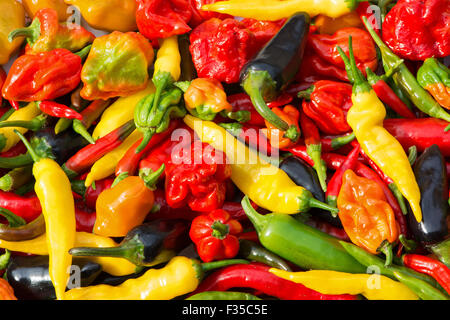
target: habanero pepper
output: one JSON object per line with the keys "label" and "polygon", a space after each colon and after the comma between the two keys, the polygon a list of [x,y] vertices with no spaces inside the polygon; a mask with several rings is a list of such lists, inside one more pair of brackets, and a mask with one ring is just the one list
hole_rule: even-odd
{"label": "habanero pepper", "polygon": [[66,49],[55,49],[50,51],[33,54],[25,54],[18,57],[13,63],[7,77],[2,89],[2,94],[5,99],[16,101],[33,101],[52,100],[68,93],[75,89],[79,85],[82,66],[82,58],[86,53],[84,49],[77,55]]}
{"label": "habanero pepper", "polygon": [[347,111],[352,107],[351,94],[351,85],[347,83],[325,80],[314,82],[313,86],[306,90],[298,92],[298,97],[307,100],[302,105],[303,112],[314,121],[321,131],[328,134],[337,135],[349,132],[351,129],[346,120]]}
{"label": "habanero pepper", "polygon": [[[263,159],[249,149],[246,145],[235,138],[223,128],[212,122],[203,121],[186,114],[183,120],[188,126],[192,128],[203,142],[208,143],[217,150],[226,153],[227,160],[231,168],[231,179],[234,183],[242,192],[250,197],[258,206],[274,212],[283,212],[287,214],[292,214],[306,211],[313,207],[321,208],[326,210],[335,211],[337,210],[313,198],[312,194],[307,190],[296,185],[289,177],[286,173]],[[281,191],[276,193],[270,191],[275,189]]]}
{"label": "habanero pepper", "polygon": [[25,50],[25,54],[35,54],[61,48],[74,52],[79,51],[91,43],[96,38],[93,34],[77,24],[59,24],[57,11],[51,8],[44,8],[37,11],[31,24],[31,25],[25,28],[20,28],[11,32],[8,37],[11,41],[18,37],[25,36],[27,43]]}
{"label": "habanero pepper", "polygon": [[14,52],[19,48],[23,41],[23,39],[16,39],[12,42],[8,41],[8,36],[10,32],[18,28],[21,28],[25,26],[25,11],[23,5],[19,1],[13,0],[6,0],[0,2],[0,19],[2,22],[0,26],[0,46],[2,49],[0,53],[0,65],[7,64]]}
{"label": "habanero pepper", "polygon": [[277,128],[285,132],[285,136],[294,142],[297,140],[300,134],[299,128],[294,125],[290,125],[283,120],[267,106],[266,101],[270,101],[275,99],[278,91],[283,90],[293,79],[301,64],[309,30],[310,18],[306,13],[301,12],[294,15],[289,19],[272,39],[272,40],[263,47],[254,58],[245,64],[242,69],[240,75],[240,83],[244,90],[250,97],[255,108],[259,112],[263,118]]}
{"label": "habanero pepper", "polygon": [[130,32],[124,33],[117,31],[113,31],[112,33],[96,38],[93,42],[91,50],[83,66],[81,73],[81,79],[84,84],[84,86],[80,93],[81,97],[87,100],[105,99],[118,96],[125,96],[130,95],[144,89],[147,85],[148,79],[148,73],[147,68],[153,62],[154,56],[154,52],[152,47],[148,40],[140,34],[135,32]]}
{"label": "habanero pepper", "polygon": [[203,280],[197,289],[193,293],[193,295],[203,292],[216,291],[221,291],[225,292],[232,288],[248,288],[257,290],[263,294],[283,300],[356,300],[356,296],[347,294],[341,295],[327,295],[311,289],[301,284],[296,283],[281,278],[269,272],[270,267],[260,263],[251,263],[247,265],[237,265],[224,268],[213,273]]}
{"label": "habanero pepper", "polygon": [[191,225],[189,233],[190,238],[196,246],[197,251],[201,260],[205,262],[210,262],[216,260],[220,260],[233,258],[239,253],[239,239],[235,236],[243,231],[243,227],[238,221],[231,218],[229,213],[222,209],[216,209],[206,214],[203,214],[193,219]]}
{"label": "habanero pepper", "polygon": [[202,212],[208,212],[221,207],[225,200],[226,190],[226,181],[231,175],[231,168],[227,161],[226,156],[221,150],[216,150],[207,144],[199,141],[194,141],[188,148],[183,147],[173,152],[167,163],[165,186],[166,194],[166,200],[169,206],[176,208],[187,204],[192,210]]}
{"label": "habanero pepper", "polygon": [[424,60],[431,57],[444,57],[450,55],[450,32],[449,23],[450,7],[446,0],[434,0],[430,1],[410,0],[400,0],[395,5],[388,13],[382,25],[382,36],[383,40],[392,50],[396,54],[403,58],[410,60]]}
{"label": "habanero pepper", "polygon": [[[350,71],[354,80],[352,97],[353,105],[350,109],[347,115],[347,121],[352,128],[361,147],[364,151],[396,184],[400,191],[408,201],[418,222],[422,221],[422,211],[420,207],[420,191],[418,186],[412,169],[408,159],[401,145],[383,126],[383,121],[386,115],[386,111],[384,106],[377,96],[356,65],[354,58],[352,47],[352,38],[349,36],[350,66],[346,68]],[[340,54],[345,57],[345,53],[338,47]],[[370,113],[370,117],[366,116]]]}
{"label": "habanero pepper", "polygon": [[23,0],[22,3],[29,17],[34,18],[35,14],[41,9],[50,8],[56,11],[61,22],[62,21],[66,21],[68,17],[68,5],[64,4],[64,0]]}
{"label": "habanero pepper", "polygon": [[369,179],[357,176],[352,170],[349,169],[344,172],[342,179],[342,186],[337,199],[337,203],[339,210],[339,217],[345,230],[352,242],[374,254],[382,252],[386,255],[386,266],[392,265],[392,245],[398,240],[398,229],[393,211],[387,202],[382,189],[376,182]]}
{"label": "habanero pepper", "polygon": [[301,135],[301,130],[299,126],[299,122],[300,114],[299,110],[292,105],[285,105],[282,109],[277,107],[272,108],[272,112],[288,125],[289,129],[294,128],[297,133],[297,137],[293,136],[287,137],[287,132],[279,129],[271,123],[265,119],[266,128],[262,129],[263,134],[266,135],[272,147],[283,149],[288,148],[296,144],[300,135]]}
{"label": "habanero pepper", "polygon": [[446,109],[450,109],[450,70],[446,66],[441,63],[435,58],[427,58],[419,69],[417,73],[417,79],[419,84],[432,95],[439,104]]}

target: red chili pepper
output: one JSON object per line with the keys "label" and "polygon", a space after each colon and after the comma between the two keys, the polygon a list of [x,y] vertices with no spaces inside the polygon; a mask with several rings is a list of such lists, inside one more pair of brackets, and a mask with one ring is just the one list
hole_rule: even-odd
{"label": "red chili pepper", "polygon": [[36,195],[28,197],[16,195],[16,194],[12,192],[8,192],[0,191],[0,207],[4,208],[10,211],[26,220],[26,222],[30,222],[37,218],[42,212],[41,206],[39,200]]}
{"label": "red chili pepper", "polygon": [[95,142],[95,144],[90,144],[80,150],[65,163],[62,167],[69,177],[74,177],[86,170],[107,153],[120,145],[131,132],[135,129],[134,120],[131,120],[126,123]]}
{"label": "red chili pepper", "polygon": [[217,13],[212,11],[205,11],[201,9],[203,5],[212,4],[221,0],[189,0],[190,5],[190,9],[192,13],[192,16],[189,22],[190,27],[195,27],[208,20],[212,18],[218,18],[223,20],[228,18],[232,18],[232,16],[224,14]]}
{"label": "red chili pepper", "polygon": [[49,51],[36,54],[25,54],[18,57],[13,63],[3,86],[2,94],[5,99],[15,101],[35,101],[52,100],[67,94],[75,89],[79,85],[82,66],[82,61],[81,57],[65,49],[56,49]]}
{"label": "red chili pepper", "polygon": [[405,150],[407,150],[412,146],[416,146],[418,152],[422,152],[427,148],[434,144],[438,145],[441,151],[444,156],[450,156],[450,132],[446,132],[445,129],[448,125],[448,122],[439,119],[433,118],[405,119],[395,119],[393,118],[384,120],[383,124],[384,128],[398,140]]}
{"label": "red chili pepper", "polygon": [[313,86],[307,90],[298,93],[299,97],[300,97],[310,101],[302,103],[302,108],[306,115],[314,121],[321,131],[328,134],[337,135],[349,132],[351,129],[346,120],[347,111],[352,107],[351,93],[352,95],[352,86],[346,83],[324,80],[315,82]]}
{"label": "red chili pepper", "polygon": [[327,202],[331,205],[336,206],[337,202],[337,198],[342,185],[342,179],[344,174],[346,170],[354,170],[358,160],[360,149],[359,143],[357,146],[355,146],[345,159],[341,166],[337,169],[332,177],[329,182],[326,193],[326,198]]}
{"label": "red chili pepper", "polygon": [[191,18],[192,14],[189,0],[137,0],[136,21],[140,33],[150,40],[154,40],[166,38],[175,35],[183,34],[188,32],[192,29],[187,24]]}
{"label": "red chili pepper", "polygon": [[[261,48],[269,41],[270,41],[283,25],[286,19],[275,21],[265,21],[247,18],[240,21],[248,28],[246,29],[250,30],[254,35],[256,40],[256,47]],[[289,101],[282,105],[284,105],[290,102]]]}
{"label": "red chili pepper", "polygon": [[53,101],[41,101],[36,103],[39,109],[44,113],[49,115],[53,117],[62,118],[75,119],[82,120],[83,116],[76,111],[62,104],[57,103]]}
{"label": "red chili pepper", "polygon": [[8,100],[8,101],[13,109],[18,110],[20,109],[20,104],[16,101],[12,100]]}
{"label": "red chili pepper", "polygon": [[87,187],[84,196],[84,200],[87,206],[91,209],[95,210],[96,208],[96,204],[98,196],[106,189],[110,189],[112,184],[115,180],[111,178],[105,178],[107,179],[102,179],[95,182],[95,189],[91,186]]}
{"label": "red chili pepper", "polygon": [[347,134],[349,135],[337,136],[332,137],[326,136],[321,138],[322,150],[324,152],[335,152],[344,154],[348,154],[352,149],[350,142],[352,142],[355,138],[354,134]]}
{"label": "red chili pepper", "polygon": [[25,146],[22,141],[21,141],[7,151],[0,153],[0,157],[6,157],[6,158],[10,157],[14,157],[18,156],[27,152],[27,150]]}
{"label": "red chili pepper", "polygon": [[222,82],[231,83],[235,83],[239,81],[240,72],[245,63],[249,61],[260,48],[256,46],[256,40],[254,34],[246,28],[244,24],[234,19],[229,19],[221,20],[216,18],[212,18],[198,26],[190,33],[190,50],[194,64],[199,78],[212,78]]}
{"label": "red chili pepper", "polygon": [[447,0],[399,0],[386,16],[382,26],[382,36],[383,40],[392,50],[396,54],[402,58],[410,60],[424,60],[430,57],[445,57],[450,55],[450,6]]}
{"label": "red chili pepper", "polygon": [[[304,136],[304,142],[307,148],[307,152],[310,156],[314,163],[313,167],[317,173],[318,178],[323,191],[327,191],[327,185],[326,181],[327,177],[327,169],[321,158],[322,148],[320,134],[318,129],[314,123],[305,113],[301,113],[300,118],[300,122],[301,130]],[[307,104],[309,102],[303,101],[303,104]]]}
{"label": "red chili pepper", "polygon": [[85,208],[84,209],[84,204],[80,203],[76,203],[75,205],[75,209],[76,227],[77,232],[87,232],[92,233],[96,218],[96,214],[95,212],[91,212]]}
{"label": "red chili pepper", "polygon": [[207,144],[196,141],[190,145],[189,150],[184,150],[187,148],[181,148],[172,154],[166,165],[166,175],[165,186],[167,203],[172,207],[179,207],[183,206],[187,203],[192,210],[202,212],[208,212],[221,207],[225,199],[226,189],[226,181],[231,175],[231,169],[230,165],[226,163],[226,156],[223,152],[214,149]]}
{"label": "red chili pepper", "polygon": [[237,235],[242,232],[243,229],[241,225],[238,221],[231,218],[229,213],[222,209],[216,209],[209,213],[198,216],[192,222],[191,227],[189,232],[189,236],[196,246],[198,254],[202,261],[207,262],[232,258],[236,256],[239,250],[239,242]]}
{"label": "red chili pepper", "polygon": [[[178,120],[174,120],[170,122],[168,129],[162,132],[154,134],[149,142],[146,146],[141,152],[137,153],[135,152],[138,147],[141,143],[142,139],[138,140],[135,144],[130,147],[118,163],[115,170],[115,175],[117,176],[125,172],[129,175],[133,175],[135,174],[142,156],[146,154],[153,148],[163,142],[176,128],[180,126],[180,122]],[[155,168],[152,168],[155,172],[159,167]]]}
{"label": "red chili pepper", "polygon": [[249,240],[254,242],[259,243],[259,239],[258,235],[256,231],[247,231],[249,232],[244,232],[239,235],[238,238],[241,240]]}
{"label": "red chili pepper", "polygon": [[339,295],[329,295],[323,294],[308,288],[301,284],[290,281],[279,277],[269,272],[270,267],[259,263],[249,263],[251,264],[229,266],[216,271],[203,280],[198,287],[192,294],[208,291],[226,291],[232,288],[248,288],[257,290],[269,296],[275,297],[282,300],[356,300],[356,296],[347,294]]}
{"label": "red chili pepper", "polygon": [[450,294],[450,269],[444,264],[439,261],[426,256],[415,254],[407,254],[402,257],[403,264],[408,267],[418,272],[430,275],[432,277],[445,289],[448,294]]}

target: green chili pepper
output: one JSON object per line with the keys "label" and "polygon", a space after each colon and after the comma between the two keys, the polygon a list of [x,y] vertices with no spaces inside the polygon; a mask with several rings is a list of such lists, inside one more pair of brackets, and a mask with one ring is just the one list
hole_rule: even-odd
{"label": "green chili pepper", "polygon": [[256,296],[252,295],[252,294],[240,292],[224,291],[206,291],[191,296],[184,300],[262,300]]}
{"label": "green chili pepper", "polygon": [[254,242],[249,240],[241,239],[239,242],[239,251],[238,255],[241,257],[246,259],[263,263],[272,267],[287,271],[291,271],[291,269],[287,263],[282,259],[280,257],[261,246]]}
{"label": "green chili pepper", "polygon": [[394,271],[393,273],[397,280],[406,285],[423,300],[449,300],[448,296],[447,296],[426,282],[410,276],[398,271]]}

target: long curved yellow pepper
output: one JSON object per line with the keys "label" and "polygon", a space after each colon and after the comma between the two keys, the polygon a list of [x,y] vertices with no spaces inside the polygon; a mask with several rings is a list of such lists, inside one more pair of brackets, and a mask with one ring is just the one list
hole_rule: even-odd
{"label": "long curved yellow pepper", "polygon": [[118,31],[125,32],[138,30],[137,29],[135,14],[137,8],[135,0],[64,0],[66,4],[73,5],[78,8],[84,18],[91,27],[98,29],[110,31]]}
{"label": "long curved yellow pepper", "polygon": [[[0,128],[0,144],[1,152],[7,151],[17,144],[21,140],[14,132],[15,129],[24,135],[28,130],[28,129],[17,127],[6,127],[4,128]],[[13,112],[8,119],[10,121],[19,121],[17,120],[29,121],[38,116],[41,112],[37,107],[34,102],[28,103],[28,105]]]}
{"label": "long curved yellow pepper", "polygon": [[245,18],[251,18],[259,20],[269,20],[273,21],[289,17],[296,13],[301,11],[306,12],[312,17],[321,14],[325,15],[331,18],[336,18],[348,13],[356,7],[358,1],[340,0],[286,0],[282,1],[278,0],[231,0],[227,1],[222,1],[202,6],[202,10],[217,12]]}
{"label": "long curved yellow pepper", "polygon": [[354,82],[352,96],[352,106],[349,110],[347,116],[347,121],[361,147],[370,159],[374,161],[383,172],[393,180],[402,194],[408,201],[415,217],[419,223],[422,219],[422,213],[420,205],[421,194],[408,158],[402,146],[383,126],[383,121],[386,116],[386,111],[384,106],[377,96],[375,92],[364,78],[362,74],[357,67],[354,56],[350,37],[349,42],[350,62],[340,47],[338,49],[347,66],[346,68],[351,70]]}
{"label": "long curved yellow pepper", "polygon": [[187,114],[184,118],[184,122],[196,132],[202,142],[209,143],[212,147],[225,153],[232,170],[231,179],[240,190],[259,206],[273,212],[291,214],[306,211],[312,207],[318,207],[334,212],[336,209],[322,203],[312,197],[311,193],[302,187],[295,184],[286,173],[263,159],[241,142],[235,138],[223,128],[210,121],[204,121]]}
{"label": "long curved yellow pepper", "polygon": [[24,143],[34,161],[32,172],[36,181],[34,188],[37,196],[41,205],[46,227],[46,237],[49,256],[49,274],[55,289],[56,296],[59,301],[63,298],[70,272],[69,268],[72,264],[72,257],[69,253],[69,250],[74,247],[76,230],[75,207],[70,181],[65,173],[57,162],[51,159],[38,156],[26,139],[16,130],[15,132]]}
{"label": "long curved yellow pepper", "polygon": [[85,187],[91,186],[93,182],[101,179],[106,178],[115,173],[115,169],[118,163],[122,158],[129,148],[140,139],[143,137],[142,133],[138,130],[134,130],[122,143],[120,146],[111,151],[95,162],[85,180]]}
{"label": "long curved yellow pepper", "polygon": [[[39,255],[48,255],[49,253],[46,240],[46,234],[44,234],[34,239],[23,241],[10,241],[0,240],[0,248],[9,249],[7,250]],[[113,276],[123,276],[131,274],[136,271],[136,266],[127,260],[122,258],[110,257],[87,257],[85,258],[91,261],[97,263],[102,266],[103,271]],[[113,239],[97,235],[92,233],[80,232],[76,232],[75,237],[75,243],[74,247],[114,247],[118,245]],[[161,253],[156,256],[154,260],[149,266],[155,265],[169,261],[176,254],[171,250],[162,250]]]}
{"label": "long curved yellow pepper", "polygon": [[145,89],[134,94],[126,97],[120,97],[105,110],[102,115],[99,122],[95,128],[93,132],[92,137],[96,140],[106,135],[117,128],[134,118],[134,111],[135,107],[139,101],[148,95],[155,92],[155,87],[151,81]]}
{"label": "long curved yellow pepper", "polygon": [[2,0],[0,3],[0,64],[6,64],[9,60],[11,56],[22,43],[24,39],[23,37],[19,37],[12,42],[9,42],[8,37],[9,33],[14,30],[25,26],[25,11],[23,5],[19,1],[15,0]]}
{"label": "long curved yellow pepper", "polygon": [[45,8],[51,8],[57,11],[59,20],[62,22],[68,18],[69,14],[68,9],[68,5],[64,3],[64,0],[22,0],[22,4],[24,5],[26,11],[32,19],[38,10]]}
{"label": "long curved yellow pepper", "polygon": [[103,285],[98,285],[73,289],[66,292],[65,298],[68,300],[168,300],[195,290],[199,283],[198,271],[194,262],[187,257],[177,256],[172,259],[164,268],[158,269],[151,269],[145,272],[141,277],[134,279],[130,279],[117,286]]}
{"label": "long curved yellow pepper", "polygon": [[405,285],[382,275],[372,274],[354,274],[334,271],[322,270],[316,270],[296,272],[290,272],[274,268],[269,269],[269,271],[279,277],[296,283],[300,283],[309,288],[324,294],[349,294],[356,295],[361,294],[369,300],[417,300],[420,298]]}

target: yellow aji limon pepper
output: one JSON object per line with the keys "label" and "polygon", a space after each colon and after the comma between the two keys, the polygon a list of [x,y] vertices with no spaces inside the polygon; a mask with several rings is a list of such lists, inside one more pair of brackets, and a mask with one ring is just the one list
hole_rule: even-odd
{"label": "yellow aji limon pepper", "polygon": [[150,94],[155,93],[155,88],[153,83],[149,82],[147,88],[132,95],[125,97],[121,97],[109,106],[103,113],[101,117],[99,122],[95,128],[93,132],[92,137],[96,140],[106,135],[117,128],[129,121],[134,119],[134,110],[139,101]]}
{"label": "yellow aji limon pepper", "polygon": [[422,213],[420,205],[421,194],[408,158],[402,146],[383,126],[383,121],[386,115],[385,107],[357,67],[354,58],[350,36],[349,43],[350,61],[339,46],[338,49],[347,66],[346,69],[351,71],[349,78],[354,79],[352,98],[353,105],[348,112],[347,117],[347,121],[354,133],[361,147],[370,159],[374,161],[383,172],[393,180],[402,194],[408,201],[415,217],[419,223],[422,219]]}
{"label": "yellow aji limon pepper", "polygon": [[109,31],[118,31],[125,32],[137,30],[135,15],[136,8],[137,8],[135,0],[97,0],[93,1],[87,0],[64,0],[65,4],[76,6],[88,24],[94,28]]}
{"label": "yellow aji limon pepper", "polygon": [[22,0],[22,2],[28,15],[29,15],[32,19],[38,10],[46,8],[51,8],[57,11],[59,20],[64,21],[69,17],[70,9],[68,11],[68,5],[64,3],[64,0]]}
{"label": "yellow aji limon pepper", "polygon": [[246,145],[236,139],[229,133],[225,129],[210,121],[203,121],[187,114],[184,118],[184,122],[196,132],[202,142],[208,143],[216,149],[226,153],[228,162],[232,169],[232,174],[231,179],[240,190],[259,206],[268,210],[275,212],[290,214],[306,211],[312,207],[317,207],[334,212],[338,210],[313,198],[310,192],[294,183],[285,172],[274,166],[260,157],[254,152],[249,149]]}
{"label": "yellow aji limon pepper", "polygon": [[349,294],[356,295],[361,294],[370,300],[417,300],[420,298],[405,285],[382,275],[374,274],[354,274],[342,272],[323,270],[316,270],[296,272],[290,272],[272,267],[269,271],[279,277],[296,283],[300,283],[309,288],[317,291],[323,294]]}
{"label": "yellow aji limon pepper", "polygon": [[228,265],[241,263],[248,263],[248,261],[239,259],[224,260],[208,263],[201,264],[196,260],[181,256],[176,256],[163,268],[159,269],[151,269],[145,272],[141,277],[134,279],[130,279],[117,286],[104,285],[104,284],[81,288],[72,289],[67,292],[65,298],[69,300],[168,300],[191,292],[195,290],[204,276],[205,272],[215,268],[223,267]]}
{"label": "yellow aji limon pepper", "polygon": [[202,10],[217,12],[245,18],[251,18],[259,20],[270,20],[272,21],[287,18],[300,11],[306,12],[312,17],[322,14],[332,18],[336,18],[352,11],[357,6],[357,1],[339,0],[286,0],[282,1],[276,0],[231,0],[227,1],[221,1],[202,6]]}
{"label": "yellow aji limon pepper", "polygon": [[85,180],[85,187],[91,186],[94,181],[100,180],[109,176],[115,173],[115,169],[118,163],[131,146],[135,143],[142,138],[142,134],[139,130],[134,130],[124,141],[121,145],[108,153],[97,161],[95,162]]}
{"label": "yellow aji limon pepper", "polygon": [[19,1],[15,0],[2,0],[0,3],[0,64],[6,64],[9,60],[11,56],[22,43],[25,38],[16,38],[13,42],[9,42],[8,37],[9,33],[14,30],[25,26],[25,11],[23,5]]}
{"label": "yellow aji limon pepper", "polygon": [[75,242],[76,225],[74,200],[70,182],[67,176],[57,162],[51,159],[38,156],[26,139],[16,130],[15,132],[23,141],[34,161],[32,172],[36,181],[34,188],[42,208],[42,212],[45,220],[47,245],[49,254],[49,271],[50,277],[55,288],[56,296],[58,300],[63,299],[64,294],[69,277],[70,267],[72,263],[72,257],[68,251],[74,246]]}
{"label": "yellow aji limon pepper", "polygon": [[[14,130],[18,130],[20,133],[24,134],[29,130],[24,128],[18,127],[7,127],[3,128],[0,128],[0,147],[1,152],[7,151],[17,144],[21,140],[14,132]],[[33,119],[42,113],[33,101],[26,106],[19,109],[15,111],[8,117],[8,121],[29,121]]]}

